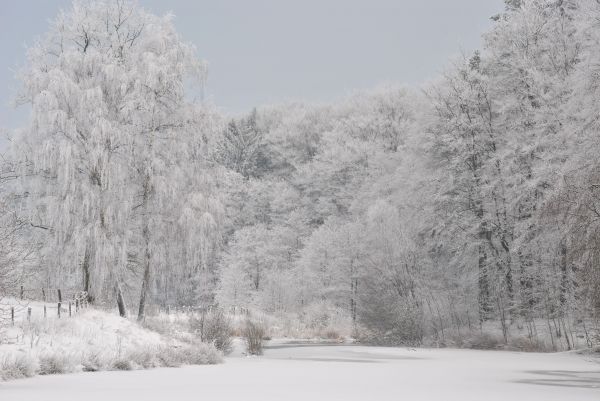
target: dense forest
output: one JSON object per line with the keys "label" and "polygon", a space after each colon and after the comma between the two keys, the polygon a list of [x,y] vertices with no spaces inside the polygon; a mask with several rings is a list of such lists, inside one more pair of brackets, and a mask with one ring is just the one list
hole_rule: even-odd
{"label": "dense forest", "polygon": [[365,341],[388,344],[448,344],[465,333],[497,328],[506,342],[517,327],[527,330],[530,341],[548,341],[555,349],[572,348],[578,340],[590,346],[600,341],[600,113],[600,2],[593,0],[506,0],[505,12],[495,16],[481,50],[449,61],[444,73],[421,87],[387,86],[353,94],[330,104],[291,103],[261,107],[232,119],[207,102],[192,101],[187,93],[193,85],[202,85],[208,71],[195,48],[176,34],[171,17],[157,17],[128,2],[78,2],[53,20],[47,34],[28,50],[28,65],[20,74],[22,89],[17,101],[32,106],[28,125],[9,134],[10,148],[2,158],[0,236],[0,297],[14,295],[18,288],[76,288],[87,292],[91,303],[143,318],[149,311],[169,306],[245,308],[273,316],[294,316],[300,320],[316,315],[339,322]]}

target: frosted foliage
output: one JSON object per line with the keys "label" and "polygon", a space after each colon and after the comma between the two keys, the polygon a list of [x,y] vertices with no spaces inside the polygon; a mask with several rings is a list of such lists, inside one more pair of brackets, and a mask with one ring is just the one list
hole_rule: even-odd
{"label": "frosted foliage", "polygon": [[[484,37],[481,50],[454,59],[439,77],[418,89],[392,85],[358,92],[326,105],[291,103],[258,108],[231,119],[209,105],[188,101],[185,90],[188,82],[204,83],[205,68],[192,47],[177,36],[170,16],[157,17],[126,1],[80,1],[53,21],[48,33],[29,50],[29,66],[21,72],[24,88],[18,100],[32,106],[30,125],[15,134],[11,156],[1,178],[12,179],[0,210],[0,222],[10,238],[0,249],[0,274],[5,282],[30,281],[50,287],[84,287],[99,302],[117,298],[118,305],[137,303],[140,319],[149,306],[241,307],[284,322],[276,328],[287,334],[302,332],[334,338],[351,334],[373,343],[553,350],[597,345],[600,333],[599,214],[598,112],[600,45],[600,6],[596,0],[509,0]],[[4,269],[1,262],[23,260],[23,269]]]}
{"label": "frosted foliage", "polygon": [[[186,268],[193,270],[205,265],[218,244],[217,232],[221,213],[218,199],[202,192],[205,188],[202,184],[188,185],[202,170],[202,141],[196,134],[210,135],[212,124],[201,121],[206,114],[185,103],[183,81],[191,78],[202,83],[206,66],[196,58],[193,46],[182,42],[172,26],[171,16],[157,17],[129,2],[103,1],[75,1],[71,10],[62,12],[52,21],[50,31],[30,49],[28,67],[20,73],[24,86],[19,101],[33,104],[31,123],[15,141],[14,152],[20,160],[19,167],[22,171],[21,190],[29,195],[22,211],[25,218],[48,229],[48,241],[42,256],[51,286],[81,283],[80,265],[89,270],[90,293],[102,297],[111,294],[116,282],[127,280],[133,258],[139,260],[140,233],[146,227],[152,234],[148,241],[166,246],[157,246],[151,257],[156,269],[167,269],[168,247],[170,241],[179,241],[188,252]],[[202,228],[198,231],[191,229],[196,224]],[[192,245],[200,238],[201,246]]]}
{"label": "frosted foliage", "polygon": [[[494,325],[503,346],[509,346],[521,328],[526,328],[528,346],[538,349],[565,349],[597,343],[599,314],[598,237],[598,114],[599,6],[596,0],[574,1],[510,1],[485,35],[482,50],[453,60],[442,75],[419,91],[393,86],[355,94],[329,105],[289,104],[262,108],[239,121],[252,118],[262,136],[261,155],[268,169],[238,182],[231,210],[235,220],[222,257],[218,300],[223,303],[304,314],[323,302],[338,309],[366,341],[400,344],[460,344],[464,333]],[[288,282],[288,291],[279,290]]]}

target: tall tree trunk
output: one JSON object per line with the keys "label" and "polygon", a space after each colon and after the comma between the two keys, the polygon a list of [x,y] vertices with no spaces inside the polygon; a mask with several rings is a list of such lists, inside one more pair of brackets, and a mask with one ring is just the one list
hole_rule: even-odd
{"label": "tall tree trunk", "polygon": [[356,303],[357,289],[358,280],[355,276],[354,260],[351,258],[350,265],[350,308],[352,323],[355,324],[356,320],[356,311],[357,307]]}
{"label": "tall tree trunk", "polygon": [[91,265],[92,255],[91,246],[88,242],[86,248],[82,265],[83,281],[83,289],[87,294],[87,299],[88,303],[93,304],[94,300],[94,297],[92,293],[92,278]]}
{"label": "tall tree trunk", "polygon": [[124,299],[119,281],[117,281],[116,284],[116,297],[119,314],[121,317],[125,318],[127,313],[126,312],[126,308]]}
{"label": "tall tree trunk", "polygon": [[491,297],[489,285],[489,280],[487,264],[487,255],[484,244],[480,244],[478,250],[479,254],[478,261],[478,295],[479,317],[480,323],[488,320],[491,309]]}
{"label": "tall tree trunk", "polygon": [[560,312],[565,313],[567,307],[567,303],[569,288],[570,287],[568,269],[567,250],[566,241],[563,239],[560,243],[559,247],[560,259],[560,269],[561,273],[560,282],[560,292],[559,299],[562,310]]}
{"label": "tall tree trunk", "polygon": [[356,304],[357,291],[358,279],[356,278],[352,278],[351,281],[351,297],[350,301],[351,313],[352,323],[354,324],[356,323],[357,311],[357,302]]}
{"label": "tall tree trunk", "polygon": [[88,295],[88,300],[91,304],[90,285],[90,262],[89,247],[86,247],[86,248],[82,265],[83,277],[83,289]]}
{"label": "tall tree trunk", "polygon": [[143,263],[144,270],[142,280],[141,292],[140,296],[137,321],[142,321],[145,316],[145,311],[149,290],[151,274],[150,269],[150,255],[150,238],[149,215],[149,208],[151,185],[150,176],[147,172],[144,178],[143,195],[143,203],[144,207],[142,216],[143,220],[143,229],[142,234],[145,247]]}
{"label": "tall tree trunk", "polygon": [[137,321],[142,321],[145,316],[145,309],[147,301],[149,290],[151,274],[150,273],[150,243],[148,223],[146,218],[145,227],[143,233],[145,245],[144,262],[144,271],[143,275],[141,292],[139,304],[138,314]]}

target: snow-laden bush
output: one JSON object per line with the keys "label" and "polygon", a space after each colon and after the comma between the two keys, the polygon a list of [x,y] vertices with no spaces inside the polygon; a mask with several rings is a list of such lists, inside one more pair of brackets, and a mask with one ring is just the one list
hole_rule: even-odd
{"label": "snow-laden bush", "polygon": [[84,351],[81,362],[82,367],[83,371],[90,372],[109,370],[112,368],[114,360],[114,353],[112,352],[109,353],[105,348],[97,347],[90,347]]}
{"label": "snow-laden bush", "polygon": [[247,310],[243,313],[231,313],[227,315],[231,323],[232,335],[236,337],[243,337],[243,333],[247,320],[250,319],[261,322],[265,330],[264,339],[271,338],[320,339],[337,340],[351,337],[353,333],[353,327],[351,317],[348,311],[327,301],[319,301],[307,305],[297,311],[268,313],[254,309]]}
{"label": "snow-laden bush", "polygon": [[152,345],[147,347],[140,347],[133,350],[127,353],[122,359],[130,361],[132,365],[132,369],[135,368],[149,369],[162,366],[161,365],[158,355],[160,351],[158,347]]}
{"label": "snow-laden bush", "polygon": [[213,345],[200,342],[192,344],[187,344],[179,346],[167,346],[160,348],[157,356],[160,361],[162,366],[169,367],[177,367],[183,365],[214,364],[222,362],[222,358],[221,354]]}
{"label": "snow-laden bush", "polygon": [[302,333],[302,337],[316,337],[328,339],[338,339],[351,334],[351,317],[347,310],[334,305],[330,302],[324,301],[319,301],[310,304],[301,311],[299,317],[305,328]]}
{"label": "snow-laden bush", "polygon": [[190,343],[181,343],[157,346],[141,346],[130,349],[115,358],[112,362],[110,369],[115,370],[123,370],[148,369],[158,367],[178,367],[184,365],[195,365],[214,364],[222,362],[222,357],[220,351],[216,349],[214,345],[198,341]]}
{"label": "snow-laden bush", "polygon": [[521,336],[514,338],[510,338],[508,345],[510,349],[527,352],[549,352],[553,350],[552,347],[543,340],[538,338],[530,338]]}
{"label": "snow-laden bush", "polygon": [[199,337],[200,341],[213,344],[219,350],[226,354],[230,353],[232,348],[232,340],[231,338],[233,330],[231,320],[221,309],[215,309],[197,314],[191,315],[189,322],[191,330]]}
{"label": "snow-laden bush", "polygon": [[242,335],[246,343],[247,350],[248,354],[253,355],[261,355],[263,352],[263,339],[265,335],[265,328],[263,322],[247,319],[244,327],[242,331]]}
{"label": "snow-laden bush", "polygon": [[31,377],[35,375],[39,367],[37,360],[30,353],[16,352],[8,352],[0,355],[0,380],[10,380]]}
{"label": "snow-laden bush", "polygon": [[133,366],[132,361],[123,357],[114,361],[112,365],[112,369],[115,370],[121,370],[126,371],[134,369],[133,368]]}
{"label": "snow-laden bush", "polygon": [[194,365],[213,364],[222,362],[222,358],[221,354],[214,345],[201,342],[197,342],[197,343],[185,345],[177,350],[182,360],[186,364]]}
{"label": "snow-laden bush", "polygon": [[160,362],[161,366],[168,367],[179,367],[183,365],[182,359],[181,352],[178,348],[165,346],[160,348],[158,355]]}
{"label": "snow-laden bush", "polygon": [[45,351],[38,356],[39,364],[39,370],[37,374],[44,375],[71,373],[77,371],[81,361],[74,353],[66,352],[61,349],[51,349],[46,351]]}
{"label": "snow-laden bush", "polygon": [[358,337],[361,342],[377,345],[394,346],[401,345],[418,346],[422,344],[425,332],[422,310],[407,299],[395,299],[391,297],[382,297],[370,296],[368,301],[363,302],[359,314],[359,320],[363,329],[358,331]]}
{"label": "snow-laden bush", "polygon": [[527,352],[548,352],[553,351],[552,347],[542,338],[530,338],[524,335],[517,335],[513,337],[509,337],[508,342],[505,342],[500,330],[494,331],[488,327],[482,330],[464,331],[460,333],[454,333],[448,336],[447,342],[433,344],[427,342],[427,345],[432,345],[445,347],[466,348],[482,350],[513,350]]}
{"label": "snow-laden bush", "polygon": [[485,350],[489,350],[501,348],[504,343],[503,339],[498,335],[496,335],[484,332],[485,333],[478,333],[469,338],[466,343],[469,348]]}

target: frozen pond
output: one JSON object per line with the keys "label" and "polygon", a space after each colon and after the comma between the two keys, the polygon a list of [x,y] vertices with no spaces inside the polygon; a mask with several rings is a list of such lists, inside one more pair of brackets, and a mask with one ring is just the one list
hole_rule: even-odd
{"label": "frozen pond", "polygon": [[0,401],[67,401],[142,400],[146,401],[229,400],[259,401],[332,400],[356,401],[411,400],[529,400],[559,401],[570,400],[600,400],[600,364],[591,358],[572,354],[539,354],[489,351],[422,349],[415,350],[392,348],[353,346],[278,345],[268,349],[262,357],[229,357],[224,364],[213,366],[201,366],[143,371],[86,373],[68,375],[41,377],[0,384]]}

